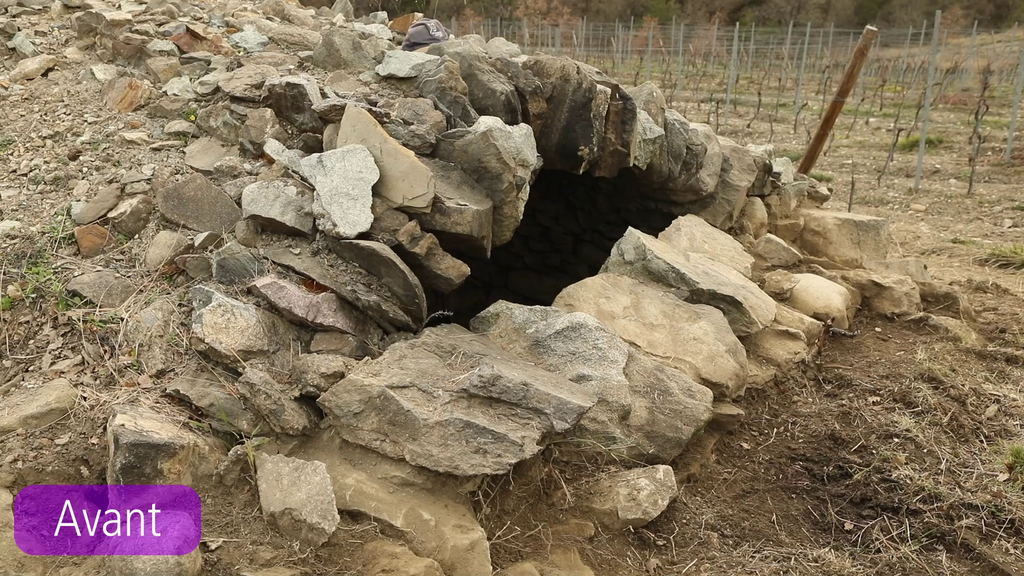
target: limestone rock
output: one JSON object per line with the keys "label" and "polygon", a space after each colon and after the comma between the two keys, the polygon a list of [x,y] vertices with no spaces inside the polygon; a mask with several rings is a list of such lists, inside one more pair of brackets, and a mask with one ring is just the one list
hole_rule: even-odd
{"label": "limestone rock", "polygon": [[832,318],[835,327],[842,329],[849,329],[853,315],[853,306],[850,294],[844,287],[820,276],[812,274],[796,274],[792,277],[798,282],[792,289],[790,297],[786,303],[793,308],[812,318],[825,322]]}
{"label": "limestone rock", "polygon": [[209,135],[226,144],[233,145],[238,143],[240,130],[242,126],[235,118],[228,103],[221,103],[204,108],[200,110],[196,119],[196,126]]}
{"label": "limestone rock", "polygon": [[325,142],[325,149],[329,150],[353,144],[361,144],[367,148],[376,162],[380,175],[373,192],[394,208],[400,208],[413,212],[428,212],[432,203],[436,186],[433,174],[411,151],[403,147],[382,128],[366,110],[348,105],[339,128],[335,143]]}
{"label": "limestone rock", "polygon": [[540,164],[533,132],[527,124],[508,126],[498,118],[485,116],[470,128],[454,130],[441,135],[436,145],[435,156],[439,159],[459,166],[487,193],[493,204],[492,242],[496,246],[502,245],[511,239],[522,218],[532,182]]}
{"label": "limestone rock", "polygon": [[135,407],[119,407],[107,422],[107,442],[109,449],[106,479],[108,484],[190,484],[200,481],[212,473],[216,465],[216,451],[189,428],[147,408]]}
{"label": "limestone rock", "polygon": [[368,230],[373,222],[371,208],[373,187],[382,176],[373,156],[365,145],[353,144],[304,158],[300,162],[303,177],[313,185],[315,189],[312,211],[319,229],[329,236],[345,239],[351,239]]}
{"label": "limestone rock", "polygon": [[364,39],[360,33],[352,29],[339,27],[330,29],[323,35],[322,39],[313,52],[312,61],[314,65],[328,71],[341,70],[353,74],[359,74],[372,69],[384,58],[384,53],[394,47],[391,43],[375,37]]}
{"label": "limestone rock", "polygon": [[363,573],[367,576],[445,576],[439,564],[433,560],[417,556],[404,546],[384,540],[379,540],[366,544],[363,548],[363,552],[369,559]]}
{"label": "limestone rock", "polygon": [[235,391],[235,378],[202,370],[190,370],[167,385],[165,390],[167,394],[186,402],[196,408],[206,417],[206,421],[213,429],[229,433],[253,436],[261,431],[266,433],[267,429],[266,424],[262,419],[247,408]]}
{"label": "limestone rock", "polygon": [[444,294],[451,292],[463,284],[469,276],[471,271],[468,265],[445,252],[434,235],[422,231],[417,221],[410,221],[394,234],[397,243],[393,248],[396,252],[409,266],[425,286]]}
{"label": "limestone rock", "polygon": [[724,313],[734,333],[740,336],[752,334],[768,326],[775,317],[775,302],[756,285],[734,269],[698,253],[680,251],[663,241],[629,227],[623,237],[615,244],[609,257],[602,268],[601,272],[630,276],[642,281],[654,282],[675,289],[678,297],[688,302],[713,306]]}
{"label": "limestone rock", "polygon": [[87,224],[95,221],[104,216],[117,205],[121,198],[120,191],[120,185],[114,184],[103,189],[81,209],[74,214],[75,222],[80,225]]}
{"label": "limestone rock", "polygon": [[342,355],[312,353],[314,354],[302,354],[295,358],[290,376],[290,383],[298,388],[301,395],[308,397],[317,398],[345,377],[354,364],[352,360]]}
{"label": "limestone rock", "polygon": [[671,225],[658,235],[658,239],[664,241],[678,251],[689,254],[698,253],[733,268],[747,278],[751,277],[754,258],[747,253],[741,244],[728,234],[712,226],[698,216],[686,215],[673,221]]}
{"label": "limestone rock", "polygon": [[286,249],[267,249],[265,255],[276,263],[292,269],[334,292],[375,321],[387,333],[393,333],[401,330],[415,332],[421,328],[421,323],[413,318],[401,307],[397,298],[389,287],[383,284],[382,280],[352,263],[330,255],[315,257],[301,254],[297,255]]}
{"label": "limestone rock", "polygon": [[522,55],[520,47],[516,44],[509,41],[501,36],[492,38],[487,42],[486,49],[487,54],[491,59],[502,58],[513,59]]}
{"label": "limestone rock", "polygon": [[692,204],[691,210],[717,228],[724,230],[732,228],[745,206],[748,195],[754,195],[767,184],[770,165],[765,157],[758,155],[746,147],[740,146],[726,139],[719,138],[722,154],[721,172],[713,194]]}
{"label": "limestone rock", "polygon": [[137,358],[141,363],[147,375],[160,375],[180,364],[179,353],[172,338],[177,336],[176,331],[180,325],[175,304],[167,298],[160,298],[148,306],[130,317],[124,331],[125,341],[136,350]]}
{"label": "limestone rock", "polygon": [[581,313],[569,313],[550,307],[518,305],[502,301],[490,306],[471,321],[473,332],[485,335],[502,347],[505,351],[588,389],[599,399],[573,430],[572,437],[582,440],[578,446],[566,442],[566,449],[584,452],[609,450],[632,460],[654,462],[669,462],[680,454],[692,436],[703,428],[711,416],[712,392],[682,372],[656,362],[630,346],[591,316]]}
{"label": "limestone rock", "polygon": [[670,293],[647,286],[634,279],[614,274],[600,274],[567,287],[554,301],[554,306],[569,312],[583,312],[592,316],[625,341],[638,347],[664,364],[680,370],[711,389],[717,398],[742,395],[746,379],[747,363],[744,349],[733,333],[724,315],[718,310],[709,306],[686,303]]}
{"label": "limestone rock", "polygon": [[636,120],[636,107],[631,97],[612,80],[594,68],[563,57],[538,56],[529,58],[523,63],[523,68],[534,76],[546,88],[545,109],[540,113],[532,114],[530,123],[537,138],[537,148],[547,168],[580,174],[588,172],[598,176],[614,176],[632,162],[631,150]]}
{"label": "limestone rock", "polygon": [[592,493],[585,506],[593,512],[599,523],[611,530],[621,530],[627,528],[638,528],[647,524],[663,512],[678,493],[674,472],[670,466],[659,465],[651,467],[635,469],[612,473],[599,479],[591,488]]}
{"label": "limestone rock", "polygon": [[111,211],[107,215],[113,229],[118,233],[130,239],[138,235],[148,226],[155,203],[150,196],[140,194],[124,199]]}
{"label": "limestone rock", "polygon": [[250,282],[264,273],[265,269],[262,263],[254,257],[249,250],[237,242],[231,242],[215,252],[213,256],[212,267],[212,274],[215,280],[226,285],[234,285]]}
{"label": "limestone rock", "polygon": [[193,307],[191,345],[196,349],[226,363],[236,366],[254,359],[273,357],[279,350],[299,349],[293,341],[293,332],[286,322],[265,311],[222,295],[206,287],[198,286],[191,289]]}
{"label": "limestone rock", "polygon": [[263,146],[270,138],[279,141],[286,140],[289,136],[281,127],[275,112],[267,107],[254,110],[250,110],[246,117],[246,121],[239,133],[239,140],[243,150],[251,156],[261,156],[263,152]]}
{"label": "limestone rock", "polygon": [[105,227],[95,224],[76,227],[74,231],[75,239],[78,246],[80,255],[84,258],[91,258],[97,256],[118,245],[117,238]]}
{"label": "limestone rock", "polygon": [[233,97],[250,101],[257,102],[261,99],[264,83],[269,79],[279,76],[277,69],[271,66],[256,64],[248,64],[238,68],[231,72],[225,73],[218,78],[217,85],[221,90]]}
{"label": "limestone rock", "polygon": [[888,221],[881,218],[846,212],[836,212],[821,210],[805,210],[800,213],[803,220],[803,227],[798,243],[809,255],[821,257],[851,268],[861,267],[867,261],[885,260],[888,249]]}
{"label": "limestone rock", "polygon": [[297,447],[294,457],[324,462],[333,483],[338,509],[366,515],[383,524],[397,529],[414,554],[437,561],[447,576],[479,576],[490,574],[492,569],[486,532],[479,525],[467,499],[452,479],[343,441],[337,429],[329,428]]}
{"label": "limestone rock", "polygon": [[740,233],[749,235],[755,240],[759,239],[768,233],[769,219],[766,208],[762,199],[758,197],[748,197],[746,203],[737,220],[736,225],[736,230]]}
{"label": "limestone rock", "polygon": [[354,240],[343,240],[331,242],[331,249],[341,258],[356,265],[382,281],[396,298],[400,307],[412,320],[420,325],[425,322],[427,317],[426,298],[421,283],[415,275],[390,248],[377,242]]}
{"label": "limestone rock", "polygon": [[906,276],[910,278],[916,283],[927,283],[932,281],[927,265],[923,260],[908,258],[896,259],[869,261],[864,262],[866,268],[873,271]]}
{"label": "limestone rock", "polygon": [[205,137],[195,140],[185,148],[185,164],[197,171],[208,174],[213,172],[217,164],[225,158],[235,155],[234,149],[211,137]]}
{"label": "limestone rock", "polygon": [[148,81],[142,81],[128,77],[119,77],[107,82],[102,89],[103,102],[108,109],[121,113],[131,112],[142,106],[149,97],[151,91]]}
{"label": "limestone rock", "polygon": [[437,108],[445,117],[449,127],[460,128],[471,126],[478,120],[479,116],[470,103],[468,86],[462,78],[459,65],[455,60],[443,56],[436,64],[434,68],[420,74],[418,88],[419,93],[424,97],[432,101]]}
{"label": "limestone rock", "polygon": [[339,332],[318,332],[314,336],[310,346],[310,353],[324,353],[342,355],[350,358],[359,359],[378,356],[376,351],[359,338],[350,334],[346,334]]}
{"label": "limestone rock", "polygon": [[271,275],[258,279],[250,285],[249,289],[270,303],[287,319],[314,328],[339,331],[365,339],[378,332],[377,327],[363,315],[333,293],[312,293],[299,286]]}
{"label": "limestone rock", "polygon": [[309,76],[285,76],[266,80],[263,86],[263,103],[277,114],[278,118],[285,120],[301,132],[323,133],[324,126],[313,107],[322,101],[322,95],[315,79]]}
{"label": "limestone rock", "polygon": [[690,202],[708,197],[716,191],[721,176],[723,157],[721,144],[711,126],[688,121],[676,111],[669,109],[665,111],[665,145],[661,154],[652,158],[649,165],[640,175],[640,179],[651,184],[653,196],[676,202]]}
{"label": "limestone rock", "polygon": [[56,57],[48,54],[22,59],[9,75],[10,81],[17,83],[36,78],[44,74],[57,65],[58,61]]}
{"label": "limestone rock", "polygon": [[387,78],[414,78],[429,70],[434,68],[439,57],[434,55],[418,52],[410,52],[399,50],[390,50],[385,53],[382,63],[375,68],[378,75]]}
{"label": "limestone rock", "polygon": [[[332,426],[347,440],[419,466],[446,473],[464,476],[506,473],[515,464],[540,452],[545,435],[569,430],[597,400],[591,393],[567,380],[516,359],[485,338],[455,325],[426,329],[418,338],[393,345],[377,360],[362,363],[317,401],[328,412]],[[474,448],[482,442],[489,446],[485,452]],[[418,383],[415,389],[406,385],[411,379]]]}
{"label": "limestone rock", "polygon": [[435,197],[431,212],[414,214],[422,229],[435,234],[445,249],[459,255],[463,255],[473,258],[489,258],[492,245],[493,203],[485,191],[459,167],[453,164],[432,159],[425,159],[426,164],[434,174],[437,185]]}
{"label": "limestone rock", "polygon": [[242,217],[255,222],[263,229],[268,231],[296,235],[312,235],[314,231],[313,196],[299,182],[289,179],[275,179],[255,182],[243,189],[241,199]]}
{"label": "limestone rock", "polygon": [[767,263],[772,266],[787,267],[797,264],[803,259],[799,252],[790,246],[782,239],[772,234],[765,234],[754,243],[754,252]]}
{"label": "limestone rock", "polygon": [[114,576],[200,576],[203,568],[202,553],[198,547],[191,552],[182,556],[107,556],[104,563],[105,573]]}
{"label": "limestone rock", "polygon": [[461,76],[465,82],[468,90],[468,96],[473,108],[482,116],[493,116],[510,125],[519,125],[522,121],[522,114],[518,97],[513,84],[496,70],[489,65],[487,53],[480,47],[465,39],[454,39],[430,45],[426,52],[433,55],[449,57],[458,63]]}
{"label": "limestone rock", "polygon": [[136,293],[136,288],[130,281],[110,270],[103,270],[80,275],[71,280],[65,287],[67,291],[85,298],[100,308],[117,308],[129,300]]}
{"label": "limestone rock", "polygon": [[316,417],[306,405],[296,401],[297,391],[292,388],[287,388],[279,383],[268,373],[252,367],[245,369],[242,375],[234,385],[244,401],[245,405],[265,421],[274,432],[294,436],[309,434],[315,430],[317,424]]}
{"label": "limestone rock", "polygon": [[896,317],[920,313],[923,310],[921,296],[917,285],[909,276],[864,270],[853,270],[839,273],[840,278],[851,285],[861,293],[868,305],[868,309],[872,312]]}
{"label": "limestone rock", "polygon": [[332,482],[325,465],[321,462],[310,462],[279,455],[272,456],[261,452],[256,456],[256,477],[260,500],[260,506],[264,516],[278,531],[305,546],[317,547],[325,543],[340,523]]}
{"label": "limestone rock", "polygon": [[200,174],[195,174],[183,181],[160,190],[157,196],[158,208],[163,216],[174,223],[199,232],[212,231],[222,233],[230,231],[241,216],[241,211],[231,198]]}
{"label": "limestone rock", "polygon": [[79,394],[67,379],[59,378],[36,388],[21,388],[3,399],[3,409],[0,413],[0,435],[5,435],[20,429],[32,430],[46,426],[63,418],[77,405]]}
{"label": "limestone rock", "polygon": [[168,230],[161,230],[151,242],[144,257],[144,265],[146,269],[156,270],[171,262],[179,256],[188,252],[192,249],[192,244],[184,235]]}

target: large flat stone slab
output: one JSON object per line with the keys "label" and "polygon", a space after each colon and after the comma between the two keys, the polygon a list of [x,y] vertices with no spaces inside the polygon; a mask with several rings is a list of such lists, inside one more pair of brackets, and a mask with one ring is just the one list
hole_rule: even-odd
{"label": "large flat stone slab", "polygon": [[583,312],[592,316],[625,341],[638,347],[663,363],[682,371],[712,390],[716,397],[734,397],[741,394],[745,386],[747,374],[746,352],[721,312],[709,306],[684,302],[672,294],[646,285],[635,279],[615,274],[600,274],[567,287],[553,302],[555,307],[571,312]]}
{"label": "large flat stone slab", "polygon": [[733,268],[698,253],[687,253],[677,250],[664,241],[630,228],[613,247],[601,271],[629,276],[642,281],[653,282],[676,290],[676,295],[688,302],[712,306],[722,311],[736,335],[743,336],[755,333],[767,327],[775,317],[775,301],[755,284]]}
{"label": "large flat stone slab", "polygon": [[425,330],[418,338],[393,345],[378,359],[361,364],[317,401],[329,415],[330,423],[346,440],[435,471],[462,476],[506,473],[517,463],[539,453],[547,435],[570,430],[597,400],[593,394],[568,380],[516,359],[485,337],[476,335],[454,324]]}

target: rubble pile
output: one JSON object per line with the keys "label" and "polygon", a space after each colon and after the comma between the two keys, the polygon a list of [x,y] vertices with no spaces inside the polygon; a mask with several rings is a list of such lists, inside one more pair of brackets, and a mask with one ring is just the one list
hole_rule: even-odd
{"label": "rubble pile", "polygon": [[[642,527],[663,512],[679,491],[671,465],[695,437],[737,425],[744,389],[810,362],[823,332],[849,328],[859,310],[919,321],[927,304],[959,298],[951,289],[933,284],[920,263],[888,260],[886,220],[825,209],[831,192],[765,146],[742,146],[670,109],[655,84],[624,87],[598,70],[566,57],[523,55],[513,43],[465,35],[412,53],[397,49],[412,18],[375,13],[356,21],[347,0],[312,9],[283,0],[223,7],[168,0],[111,4],[103,0],[2,0],[0,40],[14,48],[0,77],[0,93],[8,99],[77,66],[81,82],[98,90],[129,164],[104,167],[103,152],[80,148],[72,161],[91,166],[70,197],[79,274],[64,287],[93,307],[123,311],[126,337],[147,377],[211,425],[207,434],[171,426],[163,415],[132,404],[116,408],[107,426],[111,483],[241,483],[230,470],[239,457],[211,439],[269,437],[277,453],[262,453],[253,461],[262,514],[268,523],[303,546],[321,547],[338,527],[338,511],[365,514],[402,532],[405,542],[368,545],[377,573],[488,576],[498,567],[507,574],[554,573],[566,550],[509,568],[492,566],[487,534],[477,521],[470,494],[486,476],[507,474],[558,439],[565,459],[615,453],[623,464],[587,487],[577,514],[609,531]],[[5,396],[0,433],[46,426],[74,406],[76,381],[63,378]],[[47,186],[42,163],[26,158],[15,169],[26,199]],[[160,574],[199,574],[199,550],[192,559],[168,559]],[[167,278],[168,291],[154,295],[142,279]],[[13,219],[0,226],[6,236],[30,233]],[[144,566],[122,558],[110,569],[127,574]]]}

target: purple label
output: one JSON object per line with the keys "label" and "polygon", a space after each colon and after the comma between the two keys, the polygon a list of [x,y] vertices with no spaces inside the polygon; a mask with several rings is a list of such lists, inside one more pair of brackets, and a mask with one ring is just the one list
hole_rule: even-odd
{"label": "purple label", "polygon": [[201,538],[202,505],[198,495],[191,487],[180,485],[33,485],[20,490],[14,501],[14,534],[17,545],[24,553],[32,555],[186,555],[197,547]]}

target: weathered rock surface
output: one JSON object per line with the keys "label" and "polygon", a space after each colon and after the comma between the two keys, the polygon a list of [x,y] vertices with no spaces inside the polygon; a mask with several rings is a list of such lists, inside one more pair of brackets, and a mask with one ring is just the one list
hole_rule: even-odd
{"label": "weathered rock surface", "polygon": [[772,234],[766,234],[756,240],[753,247],[754,252],[767,263],[772,266],[785,267],[795,265],[801,261],[802,257],[800,253],[780,238]]}
{"label": "weathered rock surface", "polygon": [[136,287],[127,279],[110,270],[102,270],[94,272],[83,274],[72,279],[65,287],[67,291],[85,298],[100,308],[117,308],[129,300],[136,292]]}
{"label": "weathered rock surface", "polygon": [[124,341],[136,349],[138,358],[147,375],[160,375],[179,364],[180,353],[175,347],[174,339],[177,335],[176,331],[180,325],[177,310],[174,303],[167,298],[160,298],[137,313],[131,315],[124,329]]}
{"label": "weathered rock surface", "polygon": [[439,57],[434,55],[418,52],[408,52],[400,50],[389,50],[384,56],[382,63],[375,67],[377,74],[386,78],[414,78],[435,67]]}
{"label": "weathered rock surface", "polygon": [[312,433],[316,428],[317,420],[310,408],[294,399],[299,395],[297,390],[283,386],[268,373],[262,370],[250,367],[245,369],[242,375],[235,384],[235,388],[244,400],[245,405],[265,421],[275,433],[297,436]]}
{"label": "weathered rock surface", "polygon": [[150,196],[140,194],[123,200],[111,211],[107,215],[114,230],[130,239],[138,235],[148,226],[155,203]]}
{"label": "weathered rock surface", "polygon": [[75,240],[78,246],[80,255],[84,258],[91,258],[99,255],[118,245],[118,239],[106,228],[97,224],[88,224],[88,225],[76,227],[74,231]]}
{"label": "weathered rock surface", "polygon": [[686,215],[673,221],[671,225],[658,235],[658,239],[664,241],[678,251],[686,254],[699,253],[728,266],[743,274],[747,278],[751,277],[754,258],[747,253],[741,244],[728,234],[712,226],[700,217],[693,215]]}
{"label": "weathered rock surface", "polygon": [[403,310],[389,288],[383,284],[381,280],[355,265],[339,260],[323,259],[302,254],[297,255],[286,249],[267,249],[266,256],[277,264],[287,267],[329,289],[373,319],[388,334],[401,330],[416,332],[422,325]]}
{"label": "weathered rock surface", "polygon": [[242,217],[257,223],[263,230],[294,235],[310,235],[314,233],[313,196],[300,182],[289,179],[276,179],[255,182],[243,189],[241,199]]}
{"label": "weathered rock surface", "polygon": [[488,194],[493,204],[492,242],[496,247],[509,241],[521,221],[533,179],[540,165],[532,129],[526,124],[509,126],[496,117],[482,116],[477,123],[470,128],[454,130],[441,135],[436,145],[435,156],[439,159],[459,166]]}
{"label": "weathered rock surface", "polygon": [[174,223],[199,232],[213,231],[220,233],[230,231],[241,217],[241,211],[231,198],[200,174],[194,174],[185,180],[160,190],[157,195],[158,208],[163,216]]}
{"label": "weathered rock surface", "polygon": [[182,234],[169,230],[161,230],[152,240],[144,256],[144,267],[150,270],[156,270],[171,262],[176,258],[192,250],[192,243]]}
{"label": "weathered rock surface", "polygon": [[[330,417],[330,422],[346,440],[436,471],[464,476],[506,473],[516,463],[539,453],[546,435],[570,429],[597,400],[583,388],[567,380],[516,359],[483,336],[475,335],[453,324],[425,330],[418,338],[393,345],[378,359],[360,364],[341,382],[317,400]],[[417,381],[415,388],[407,383]]]}
{"label": "weathered rock surface", "polygon": [[373,215],[371,210],[373,187],[380,178],[381,174],[370,151],[363,145],[353,144],[304,158],[300,162],[303,177],[313,185],[315,190],[312,208],[319,229],[329,236],[345,239],[351,239],[368,230],[373,222]]}
{"label": "weathered rock surface", "polygon": [[867,303],[871,312],[898,317],[920,313],[923,309],[920,292],[917,285],[909,276],[864,270],[852,270],[838,273],[840,277],[860,292]]}
{"label": "weathered rock surface", "polygon": [[428,158],[426,164],[436,176],[437,188],[431,212],[413,214],[423,229],[436,235],[444,248],[456,254],[477,258],[489,258],[492,245],[493,203],[487,194],[478,184],[456,165]]}
{"label": "weathered rock surface", "polygon": [[0,413],[0,435],[5,435],[20,429],[31,430],[51,424],[65,417],[77,405],[79,394],[69,381],[62,377],[35,388],[24,387],[2,399],[3,409]]}
{"label": "weathered rock surface", "polygon": [[193,310],[191,345],[197,350],[233,366],[239,366],[250,360],[261,358],[274,358],[277,351],[299,350],[298,344],[292,341],[293,333],[287,322],[253,306],[222,295],[208,288],[199,286],[192,289]]}
{"label": "weathered rock surface", "polygon": [[657,283],[677,290],[676,295],[687,302],[712,306],[723,312],[734,332],[739,336],[752,334],[768,326],[775,317],[775,302],[756,285],[734,269],[698,253],[684,253],[663,241],[630,228],[614,246],[601,271],[633,277],[639,280]]}
{"label": "weathered rock surface", "polygon": [[108,484],[191,484],[202,480],[214,471],[217,453],[209,442],[189,429],[148,408],[123,406],[118,408],[108,421],[106,426],[109,451],[106,479]]}
{"label": "weathered rock surface", "polygon": [[825,322],[832,319],[835,327],[842,329],[848,329],[853,318],[853,306],[850,294],[845,287],[829,280],[813,274],[797,274],[792,277],[797,281],[786,304],[812,318]]}
{"label": "weathered rock surface", "polygon": [[493,116],[510,125],[517,125],[523,122],[519,99],[514,86],[509,80],[489,65],[487,53],[479,46],[475,45],[471,40],[455,39],[444,42],[432,44],[427,50],[428,54],[448,57],[458,63],[461,77],[465,82],[468,90],[468,96],[473,108],[482,116]]}
{"label": "weathered rock surface", "polygon": [[331,242],[331,249],[342,259],[354,264],[380,280],[396,298],[400,309],[407,314],[411,320],[421,326],[427,319],[426,297],[419,279],[409,268],[390,248],[377,242],[357,240],[342,240]]}
{"label": "weathered rock surface", "polygon": [[58,63],[57,57],[47,54],[22,59],[9,75],[10,81],[16,83],[37,78],[56,66]]}
{"label": "weathered rock surface", "polygon": [[234,155],[235,151],[227,145],[212,137],[204,137],[193,141],[185,150],[185,164],[199,172],[206,174],[212,173],[219,162],[226,158]]}
{"label": "weathered rock surface", "polygon": [[716,397],[733,397],[742,394],[746,381],[747,363],[744,349],[733,333],[724,315],[718,310],[709,306],[689,304],[669,293],[648,286],[634,279],[614,274],[600,274],[567,287],[553,302],[555,307],[571,312],[583,312],[592,316],[625,341],[638,347],[662,363],[682,371],[712,390]]}
{"label": "weathered rock surface", "polygon": [[294,455],[300,458],[324,462],[333,483],[338,509],[367,515],[386,525],[397,528],[411,550],[417,555],[437,561],[447,576],[483,576],[491,573],[492,569],[486,532],[479,525],[466,497],[451,477],[440,475],[344,441],[337,429],[329,428],[298,447]]}
{"label": "weathered rock surface", "polygon": [[206,417],[206,421],[213,429],[235,434],[241,434],[252,437],[261,431],[267,433],[267,424],[246,406],[235,391],[235,378],[205,370],[189,370],[168,384],[164,389],[167,394],[184,401],[195,407]]}
{"label": "weathered rock surface", "polygon": [[719,138],[722,155],[721,171],[713,194],[692,204],[691,210],[717,228],[724,230],[732,228],[745,206],[748,195],[763,195],[763,189],[767,186],[770,169],[770,164],[765,157],[727,139]]}
{"label": "weathered rock surface", "polygon": [[366,576],[445,576],[439,564],[433,560],[417,556],[404,546],[384,540],[379,540],[366,544],[363,548],[363,553],[371,559],[364,568]]}
{"label": "weathered rock surface", "polygon": [[324,126],[319,116],[314,110],[314,106],[323,100],[315,77],[304,76],[287,76],[269,79],[263,84],[263,104],[273,110],[278,117],[288,122],[301,132],[323,133]]}
{"label": "weathered rock surface", "polygon": [[76,223],[81,225],[93,222],[104,216],[114,208],[119,202],[121,197],[120,192],[120,185],[114,184],[103,189],[83,207],[73,215]]}
{"label": "weathered rock surface", "polygon": [[371,321],[332,292],[312,293],[297,285],[283,279],[272,276],[267,276],[258,279],[249,286],[250,290],[271,304],[288,320],[314,328],[339,331],[364,339],[380,331]]}
{"label": "weathered rock surface", "polygon": [[393,48],[391,43],[375,37],[364,39],[360,33],[354,30],[342,27],[331,29],[324,34],[322,39],[313,52],[312,61],[315,66],[329,71],[340,70],[356,75],[373,69],[384,57],[385,52]]}
{"label": "weathered rock surface", "polygon": [[249,282],[264,274],[265,270],[263,263],[256,259],[248,249],[237,242],[231,242],[213,253],[212,266],[212,275],[215,280],[226,285],[235,285]]}
{"label": "weathered rock surface", "polygon": [[591,487],[592,493],[585,505],[595,516],[599,523],[611,530],[642,527],[654,519],[665,510],[678,493],[674,472],[670,466],[659,465],[651,467],[635,469],[612,473],[600,479]]}
{"label": "weathered rock surface", "polygon": [[393,208],[400,208],[412,212],[428,212],[432,203],[436,186],[433,174],[411,151],[405,148],[387,133],[366,110],[353,106],[348,106],[339,128],[335,142],[324,142],[325,151],[353,144],[363,145],[370,151],[381,174],[374,188],[375,195],[382,198]]}
{"label": "weathered rock surface", "polygon": [[265,518],[280,532],[305,546],[317,547],[325,543],[338,526],[340,519],[336,505],[333,486],[326,467],[322,462],[306,461],[279,455],[268,455],[261,452],[256,456],[256,477],[261,509]]}
{"label": "weathered rock surface", "polygon": [[582,441],[571,449],[583,451],[611,452],[638,461],[669,462],[680,453],[694,434],[703,428],[711,416],[712,392],[683,373],[656,362],[633,348],[589,315],[581,313],[567,313],[556,308],[497,302],[475,317],[471,323],[472,330],[493,340],[507,352],[578,384],[592,392],[599,399],[573,430],[572,436]]}
{"label": "weathered rock surface", "polygon": [[218,78],[217,84],[220,89],[232,97],[250,101],[257,102],[261,99],[264,83],[269,79],[279,76],[277,69],[271,66],[256,64],[248,64],[238,68],[231,72],[222,73]]}
{"label": "weathered rock surface", "polygon": [[424,97],[432,101],[437,108],[445,117],[450,128],[463,128],[474,125],[479,116],[470,103],[468,86],[462,78],[459,64],[453,59],[443,56],[436,64],[434,68],[419,75],[418,91]]}
{"label": "weathered rock surface", "polygon": [[839,264],[853,268],[862,267],[866,261],[886,260],[889,233],[887,220],[880,218],[853,213],[818,210],[805,210],[800,213],[803,218],[803,227],[798,244],[810,255],[825,258]]}

